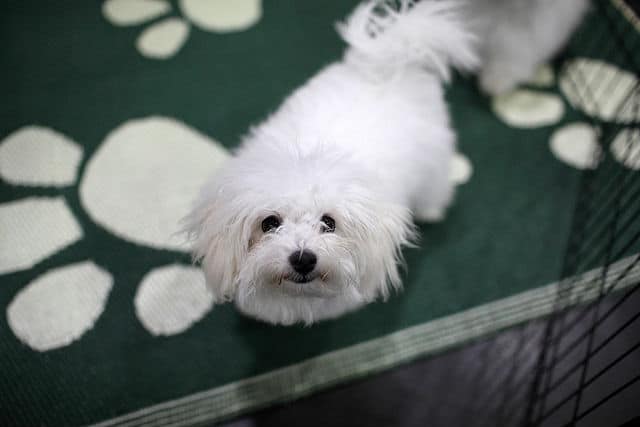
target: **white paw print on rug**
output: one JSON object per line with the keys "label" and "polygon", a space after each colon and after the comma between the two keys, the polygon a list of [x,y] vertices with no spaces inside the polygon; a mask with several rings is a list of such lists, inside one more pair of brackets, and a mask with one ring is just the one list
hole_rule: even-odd
{"label": "white paw print on rug", "polygon": [[[584,58],[574,58],[567,63],[558,79],[558,85],[563,95],[572,107],[598,120],[625,125],[640,121],[640,112],[636,105],[639,96],[638,81],[636,76],[613,65],[599,60]],[[565,114],[564,101],[557,95],[529,89],[517,89],[509,93],[494,97],[491,103],[494,113],[507,125],[520,128],[533,128],[551,125],[559,122]],[[565,125],[555,130],[549,141],[550,150],[557,159],[574,168],[581,169],[591,169],[596,168],[603,155],[602,150],[598,143],[598,130],[588,123],[578,122]],[[640,169],[640,138],[638,129],[630,127],[619,132],[610,147],[613,158],[626,167],[635,170]],[[526,83],[540,88],[552,86],[556,79],[550,66],[543,66],[532,81]]]}
{"label": "white paw print on rug", "polygon": [[[152,24],[140,33],[135,43],[136,49],[145,57],[156,59],[166,59],[175,55],[185,43],[189,35],[191,23],[203,31],[219,33],[225,33],[243,31],[256,24],[262,16],[262,0],[179,0],[177,4],[182,17],[170,16]],[[109,22],[116,26],[135,26],[165,16],[171,12],[172,6],[168,0],[106,0],[102,6],[102,13]]]}
{"label": "white paw print on rug", "polygon": [[[180,220],[188,211],[192,201],[207,177],[227,160],[229,152],[217,142],[176,120],[163,117],[150,117],[126,122],[109,133],[89,160],[78,185],[77,172],[84,153],[81,146],[66,136],[43,126],[26,126],[15,131],[0,141],[0,177],[10,185],[46,187],[66,187],[79,185],[81,206],[96,223],[120,238],[147,247],[187,252],[184,241],[176,237]],[[26,284],[15,296],[7,308],[8,324],[15,335],[34,350],[47,351],[68,345],[90,330],[103,312],[112,287],[117,285],[109,272],[89,260],[50,269]],[[83,238],[83,231],[63,196],[31,197],[0,204],[0,275],[26,270]],[[146,274],[139,285],[134,304],[140,323],[153,335],[171,335],[185,331],[209,311],[213,303],[200,269],[187,265],[172,265],[153,269]]]}
{"label": "white paw print on rug", "polygon": [[[81,146],[66,136],[46,127],[28,126],[16,130],[0,142],[0,178],[13,185],[48,187],[78,186],[81,207],[95,223],[119,238],[149,248],[186,252],[185,240],[179,237],[180,221],[187,213],[198,191],[210,174],[223,165],[230,155],[219,143],[174,119],[163,117],[149,117],[128,121],[109,132],[88,161],[79,180],[77,174],[83,155]],[[15,335],[34,350],[47,351],[66,346],[79,339],[97,322],[105,307],[112,288],[119,285],[108,271],[88,260],[50,269],[26,284],[15,296],[7,308],[8,324]],[[63,196],[30,198],[0,203],[0,233],[3,239],[0,249],[0,275],[26,270],[83,238],[83,231]],[[186,331],[212,309],[213,302],[200,269],[190,265],[173,264],[150,269],[140,281],[133,303],[137,319],[151,335],[169,336]],[[471,162],[458,152],[453,159],[450,179],[457,184],[467,183],[472,173]]]}

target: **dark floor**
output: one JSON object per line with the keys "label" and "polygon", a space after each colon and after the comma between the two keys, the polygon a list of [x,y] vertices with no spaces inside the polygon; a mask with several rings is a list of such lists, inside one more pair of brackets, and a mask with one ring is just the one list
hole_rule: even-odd
{"label": "dark floor", "polygon": [[[264,410],[228,423],[225,427],[270,426],[350,426],[354,425],[399,426],[521,426],[527,409],[538,356],[537,346],[545,330],[546,322],[538,321],[505,332],[462,348],[412,363],[358,382],[338,387],[295,402]],[[592,349],[622,326],[627,326],[593,357],[586,373],[587,384],[582,397],[582,406],[588,409],[640,373],[639,322],[640,293],[637,287],[622,291],[603,302],[598,309],[599,317],[628,292],[628,296],[594,335]],[[548,393],[544,412],[553,411],[539,425],[564,425],[573,409],[573,399],[553,410],[556,404],[576,389],[581,373],[579,368],[556,388],[553,384],[574,366],[581,366],[586,340],[582,340],[568,351],[560,345],[551,387],[554,391]],[[577,426],[619,426],[640,416],[640,382],[636,382],[585,416]],[[562,341],[569,344],[587,332],[591,323],[586,321],[594,312],[582,307],[573,309],[567,317],[566,325],[574,318],[586,313]],[[604,366],[614,362],[614,366],[590,384],[589,380]]]}
{"label": "dark floor", "polygon": [[[225,427],[312,426],[549,426],[640,426],[640,293],[640,282],[603,299],[599,304],[574,308],[559,315],[550,330],[548,321],[542,320],[517,327],[458,349],[411,363],[367,379],[334,388],[307,398],[261,411],[228,422]],[[640,13],[640,0],[624,0],[636,13]],[[541,349],[545,349],[544,364],[540,364]],[[618,241],[624,241],[629,236],[617,236]]]}

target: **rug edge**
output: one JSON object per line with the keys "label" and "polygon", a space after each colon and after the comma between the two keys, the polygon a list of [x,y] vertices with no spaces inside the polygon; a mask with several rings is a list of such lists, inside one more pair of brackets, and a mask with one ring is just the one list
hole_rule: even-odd
{"label": "rug edge", "polygon": [[[215,422],[271,405],[301,398],[328,387],[396,367],[415,359],[440,352],[530,320],[542,318],[553,310],[562,282],[556,282],[475,307],[452,315],[437,319],[348,347],[323,354],[289,366],[180,398],[151,406],[94,424],[93,427],[121,426],[169,426],[173,427]],[[562,298],[568,306],[583,304],[598,298],[597,288],[588,286],[604,272],[600,267],[571,278],[572,283],[571,296]],[[616,284],[617,292],[640,281],[639,253],[620,260],[608,266],[605,286],[613,286],[619,273],[629,267],[629,273]],[[291,387],[282,387],[284,383]]]}

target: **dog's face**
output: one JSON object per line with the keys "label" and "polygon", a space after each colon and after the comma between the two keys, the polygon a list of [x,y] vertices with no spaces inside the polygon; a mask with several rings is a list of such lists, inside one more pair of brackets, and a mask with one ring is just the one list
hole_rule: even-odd
{"label": "dog's face", "polygon": [[356,282],[354,261],[350,247],[350,242],[340,230],[336,230],[336,214],[323,213],[317,209],[302,210],[286,208],[279,211],[266,212],[255,221],[248,245],[248,253],[238,275],[240,284],[248,284],[247,288],[241,289],[242,293],[256,293],[255,287],[261,285],[278,287],[280,292],[294,296],[325,297],[334,296],[341,291],[338,284],[343,283],[350,287]]}
{"label": "dog's face", "polygon": [[359,241],[345,228],[349,226],[344,214],[333,207],[327,207],[294,205],[287,203],[276,209],[266,210],[249,220],[251,224],[251,235],[246,243],[247,250],[236,274],[235,301],[240,310],[250,315],[275,323],[289,324],[299,321],[310,323],[319,318],[330,317],[362,303],[365,297],[359,291],[359,272],[362,264],[358,252]]}
{"label": "dog's face", "polygon": [[272,165],[261,161],[258,169],[244,168],[249,161],[241,156],[205,189],[190,219],[190,229],[195,239],[194,254],[201,261],[209,285],[217,302],[233,300],[241,311],[256,318],[277,324],[308,323],[340,315],[380,296],[387,297],[390,288],[400,286],[398,270],[401,246],[410,240],[412,231],[409,212],[400,206],[387,203],[365,184],[369,181],[353,174],[353,169],[333,166],[313,169],[318,162],[305,165],[303,159],[297,159],[295,167],[285,168],[277,162]]}

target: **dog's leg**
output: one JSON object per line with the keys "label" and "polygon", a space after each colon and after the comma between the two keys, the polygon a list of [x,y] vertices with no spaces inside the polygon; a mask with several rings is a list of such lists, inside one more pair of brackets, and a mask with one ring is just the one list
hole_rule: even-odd
{"label": "dog's leg", "polygon": [[539,66],[548,60],[564,46],[588,9],[588,0],[512,0],[508,1],[491,1],[476,10],[476,14],[488,15],[488,27],[483,37],[483,64],[479,74],[479,86],[488,95],[496,95],[510,90],[532,77]]}
{"label": "dog's leg", "polygon": [[437,222],[442,221],[445,217],[446,211],[453,200],[455,192],[455,186],[449,178],[450,173],[449,168],[443,164],[438,166],[438,171],[432,170],[424,174],[416,192],[413,198],[413,211],[416,221],[421,222]]}

